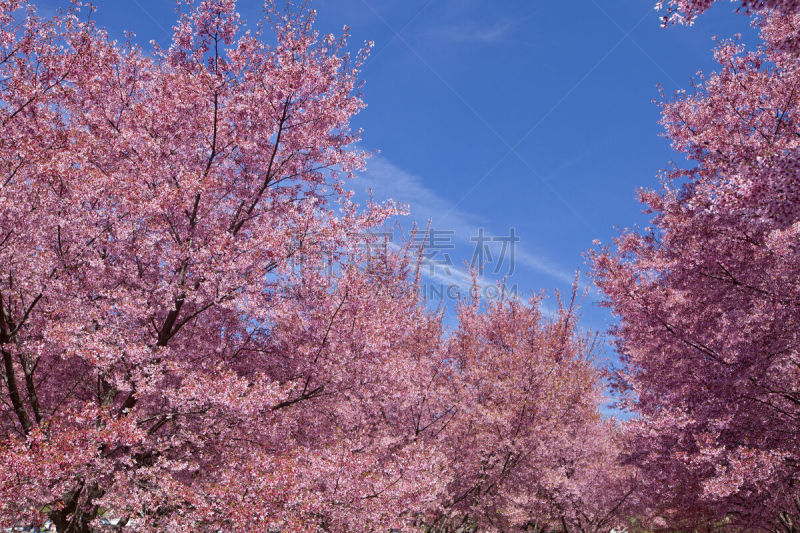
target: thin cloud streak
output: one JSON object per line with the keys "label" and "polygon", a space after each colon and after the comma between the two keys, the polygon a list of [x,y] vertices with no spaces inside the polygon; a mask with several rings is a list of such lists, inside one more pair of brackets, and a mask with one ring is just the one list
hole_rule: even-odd
{"label": "thin cloud streak", "polygon": [[[482,217],[456,209],[452,202],[426,186],[423,179],[400,168],[383,156],[375,155],[368,161],[366,171],[352,182],[358,192],[365,195],[371,190],[376,201],[391,200],[408,205],[410,212],[408,219],[424,231],[430,221],[431,227],[436,230],[455,232],[453,241],[462,245],[475,246],[469,239],[478,233],[479,228],[486,228],[486,222]],[[554,279],[565,284],[571,284],[574,279],[574,272],[563,268],[527,250],[518,243],[514,251],[516,264]],[[467,280],[471,283],[470,274],[464,273],[464,277],[458,275],[450,278],[462,287]],[[459,270],[457,264],[451,270]]]}
{"label": "thin cloud streak", "polygon": [[502,19],[489,24],[473,21],[465,21],[461,23],[456,23],[445,26],[438,26],[422,33],[424,37],[456,43],[461,43],[474,42],[488,44],[497,43],[505,40],[516,30],[516,24],[512,21],[508,19]]}

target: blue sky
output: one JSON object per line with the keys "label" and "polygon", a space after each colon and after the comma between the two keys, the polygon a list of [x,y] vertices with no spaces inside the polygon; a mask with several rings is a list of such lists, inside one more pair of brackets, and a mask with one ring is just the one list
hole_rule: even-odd
{"label": "blue sky", "polygon": [[[575,269],[585,270],[583,254],[595,238],[607,243],[619,228],[645,222],[634,194],[638,186],[657,186],[656,173],[676,157],[660,134],[657,84],[670,93],[689,86],[689,80],[699,69],[712,70],[712,37],[744,33],[746,43],[756,42],[747,18],[733,13],[733,4],[719,5],[700,18],[694,28],[661,28],[652,0],[569,0],[549,2],[537,0],[317,0],[318,26],[324,32],[338,33],[343,25],[351,26],[352,42],[375,41],[375,49],[363,72],[367,108],[353,123],[364,130],[363,147],[381,152],[372,159],[358,188],[373,187],[376,197],[408,202],[413,215],[402,224],[407,228],[413,219],[442,233],[444,246],[433,260],[454,263],[454,268],[439,268],[429,280],[432,284],[464,281],[457,267],[473,258],[479,227],[490,237],[509,236],[510,228],[516,231],[515,268],[508,281],[522,293],[559,288],[567,291]],[[96,19],[116,35],[132,29],[143,43],[152,39],[167,44],[174,17],[174,3],[168,0],[100,0]],[[599,295],[590,292],[583,309],[584,326],[603,331],[609,325],[610,316],[594,304]],[[502,241],[490,242],[493,262],[486,265],[487,280],[509,274],[509,249],[500,268],[495,269]],[[257,19],[261,2],[242,0],[239,11],[249,20]],[[59,0],[41,1],[46,9],[62,4]]]}

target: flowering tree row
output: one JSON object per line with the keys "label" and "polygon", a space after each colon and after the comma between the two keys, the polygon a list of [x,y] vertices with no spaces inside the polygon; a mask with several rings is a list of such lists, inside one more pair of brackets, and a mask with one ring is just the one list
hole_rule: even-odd
{"label": "flowering tree row", "polygon": [[114,42],[78,4],[48,19],[23,0],[1,0],[0,13],[0,528],[51,521],[59,532],[93,532],[102,516],[115,518],[128,531],[379,531],[433,527],[442,532],[465,526],[497,531],[517,526],[593,530],[610,527],[631,499],[631,468],[614,466],[622,435],[615,424],[599,418],[600,376],[592,361],[593,345],[578,333],[574,305],[564,305],[553,317],[543,315],[538,303],[463,301],[456,330],[446,333],[441,315],[427,311],[418,294],[418,266],[409,251],[392,249],[369,234],[399,210],[391,204],[355,206],[345,183],[365,162],[348,122],[362,107],[357,73],[369,47],[349,55],[344,37],[319,35],[313,28],[314,13],[302,7],[282,11],[267,2],[263,23],[248,30],[231,0],[208,0],[185,6],[168,48],[146,52],[132,40]]}
{"label": "flowering tree row", "polygon": [[[351,54],[343,37],[317,34],[312,11],[303,6],[278,9],[268,1],[262,23],[248,30],[233,0],[186,2],[169,47],[146,52],[133,41],[113,42],[77,2],[54,17],[43,17],[25,0],[0,1],[0,528],[51,521],[59,532],[89,533],[107,516],[127,531],[512,531],[599,531],[623,526],[657,529],[794,529],[800,518],[800,292],[800,195],[797,108],[800,103],[800,19],[795,2],[748,2],[763,39],[753,50],[735,41],[721,42],[715,53],[720,69],[662,106],[666,135],[690,163],[665,171],[662,189],[640,193],[653,218],[651,227],[625,231],[613,246],[590,252],[595,278],[620,322],[614,334],[623,363],[612,382],[635,418],[623,424],[599,416],[603,375],[596,364],[597,340],[580,332],[574,298],[545,315],[540,302],[462,300],[452,329],[419,298],[420,268],[413,249],[391,247],[374,234],[399,208],[391,203],[356,206],[346,183],[365,163],[349,121],[364,105],[359,94],[359,69],[370,46]],[[690,20],[711,2],[674,1],[671,16]]]}
{"label": "flowering tree row", "polygon": [[[800,24],[796,2],[747,2],[755,11],[754,23],[761,32],[761,45],[749,49],[736,40],[722,41],[715,50],[718,72],[701,77],[691,93],[682,92],[663,104],[663,127],[675,150],[689,161],[664,172],[661,190],[644,190],[639,194],[647,212],[653,215],[651,226],[624,231],[612,249],[600,248],[591,253],[597,281],[620,323],[614,332],[623,363],[615,381],[625,404],[638,415],[629,426],[626,453],[642,479],[640,518],[654,527],[695,529],[709,527],[795,531],[800,520],[800,238]],[[687,14],[702,12],[711,2],[672,2]]]}

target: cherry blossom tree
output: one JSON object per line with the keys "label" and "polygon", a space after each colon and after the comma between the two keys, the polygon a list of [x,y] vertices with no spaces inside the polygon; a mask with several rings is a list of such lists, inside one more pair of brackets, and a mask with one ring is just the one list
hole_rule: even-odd
{"label": "cherry blossom tree", "polygon": [[369,47],[348,55],[345,37],[321,36],[313,29],[314,12],[302,6],[282,11],[267,1],[262,24],[248,30],[233,0],[184,2],[170,46],[146,52],[131,37],[117,43],[91,21],[91,11],[76,2],[53,18],[42,17],[26,0],[0,0],[0,528],[52,521],[59,532],[90,533],[106,515],[130,531],[379,531],[448,526],[467,519],[487,529],[521,525],[587,531],[617,523],[630,498],[632,468],[618,464],[620,428],[599,417],[600,384],[589,341],[578,333],[574,306],[561,307],[553,318],[544,317],[537,302],[463,302],[454,332],[421,299],[419,253],[388,245],[373,233],[400,210],[391,204],[355,206],[346,183],[365,163],[349,121],[361,108],[358,73]]}
{"label": "cherry blossom tree", "polygon": [[313,28],[313,12],[302,7],[286,13],[266,3],[263,25],[247,31],[231,0],[205,0],[185,7],[168,48],[147,53],[132,42],[113,42],[77,4],[49,20],[22,0],[0,1],[0,351],[2,355],[0,421],[0,527],[51,519],[62,532],[87,532],[100,514],[112,515],[137,531],[370,530],[396,526],[432,504],[443,490],[441,453],[424,438],[437,427],[441,411],[425,394],[422,377],[437,374],[441,319],[425,311],[413,284],[408,258],[366,235],[398,210],[390,205],[353,206],[344,183],[364,163],[348,120],[364,106],[358,96],[358,70],[367,50],[348,55],[344,37],[320,36]]}
{"label": "cherry blossom tree", "polygon": [[688,158],[689,164],[665,172],[662,189],[641,191],[641,201],[653,216],[651,226],[624,231],[613,248],[598,248],[591,254],[597,282],[620,321],[614,332],[624,363],[616,381],[626,404],[640,415],[633,423],[630,460],[641,468],[650,508],[649,519],[676,529],[710,521],[748,528],[791,528],[799,513],[800,451],[800,302],[798,298],[800,217],[800,129],[798,122],[800,59],[797,46],[800,15],[774,12],[759,20],[763,43],[751,51],[736,41],[723,41],[714,52],[720,70],[701,79],[692,93],[682,93],[663,104],[663,125],[674,148]]}
{"label": "cherry blossom tree", "polygon": [[540,298],[535,298],[526,305],[513,299],[481,303],[476,299],[460,306],[458,329],[449,341],[449,355],[455,366],[457,415],[446,429],[447,454],[452,458],[452,478],[442,510],[433,522],[440,531],[454,531],[463,526],[477,527],[479,531],[506,531],[519,529],[578,531],[602,531],[618,524],[633,487],[632,471],[617,462],[620,451],[614,423],[601,420],[597,407],[601,401],[600,373],[592,358],[597,348],[596,337],[579,334],[574,298],[568,306],[560,305],[553,318],[543,315]]}

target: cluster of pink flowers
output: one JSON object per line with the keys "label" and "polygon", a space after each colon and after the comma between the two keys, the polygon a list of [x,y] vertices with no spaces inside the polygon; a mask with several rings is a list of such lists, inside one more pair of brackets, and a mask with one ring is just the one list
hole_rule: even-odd
{"label": "cluster of pink flowers", "polygon": [[[771,2],[770,6],[784,9],[762,12],[754,21],[761,29],[762,45],[749,51],[736,40],[721,42],[714,53],[720,70],[701,78],[693,93],[683,92],[663,104],[663,125],[674,148],[688,158],[690,165],[665,171],[661,190],[642,190],[641,201],[653,216],[651,227],[624,231],[613,249],[601,248],[592,253],[596,279],[620,323],[614,333],[625,364],[615,380],[626,404],[639,415],[629,426],[628,452],[647,489],[641,493],[644,517],[672,528],[696,528],[717,524],[747,530],[765,528],[789,531],[800,517],[800,290],[800,126],[798,122],[800,69],[800,15],[792,12],[797,2]],[[679,2],[686,13],[702,11],[710,2]]]}
{"label": "cluster of pink flowers", "polygon": [[[661,0],[655,5],[658,10],[666,9],[667,13],[663,18],[665,24],[677,23],[686,24],[692,24],[697,17],[711,7],[717,0]],[[766,10],[773,10],[785,13],[792,13],[800,9],[800,0],[731,0],[731,2],[738,3],[740,11],[747,13]]]}
{"label": "cluster of pink flowers", "polygon": [[263,28],[275,35],[247,31],[232,0],[207,0],[185,6],[170,46],[148,54],[134,44],[113,42],[77,4],[52,18],[41,17],[25,0],[0,2],[0,375],[0,528],[51,521],[59,531],[89,532],[106,516],[130,531],[380,531],[473,523],[487,530],[517,525],[600,527],[612,524],[629,493],[630,468],[615,465],[620,436],[617,426],[598,417],[599,377],[570,307],[551,319],[543,316],[537,304],[464,302],[458,331],[447,333],[440,314],[429,312],[419,295],[419,268],[408,251],[395,250],[370,234],[399,210],[391,204],[354,206],[345,182],[364,165],[348,122],[360,109],[358,70],[369,48],[349,56],[344,38],[317,35],[308,9],[280,11],[268,2]]}
{"label": "cluster of pink flowers", "polygon": [[[78,1],[55,17],[43,17],[25,0],[0,1],[0,528],[51,522],[59,532],[90,533],[107,517],[128,531],[494,531],[604,531],[629,524],[652,528],[793,528],[800,518],[800,99],[800,17],[797,2],[745,2],[742,6],[759,12],[762,46],[749,51],[736,41],[723,41],[714,53],[720,70],[663,105],[663,125],[675,148],[695,164],[665,172],[661,191],[642,190],[641,199],[653,216],[652,227],[625,231],[612,246],[590,252],[595,278],[620,322],[614,333],[623,365],[612,379],[623,404],[637,413],[627,424],[601,418],[603,375],[596,362],[597,339],[580,331],[574,299],[545,315],[540,301],[463,299],[453,329],[421,299],[419,253],[387,244],[375,231],[401,210],[391,203],[354,205],[347,183],[366,161],[349,121],[361,108],[359,72],[370,46],[350,55],[343,37],[317,35],[312,10],[267,4],[259,31],[248,31],[232,0],[185,2],[170,47],[146,53],[133,42],[118,43],[94,25]],[[674,0],[671,15],[690,20],[712,2]]]}

